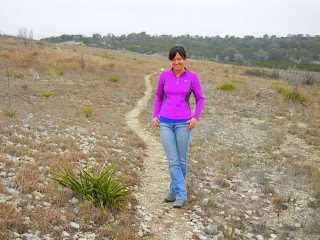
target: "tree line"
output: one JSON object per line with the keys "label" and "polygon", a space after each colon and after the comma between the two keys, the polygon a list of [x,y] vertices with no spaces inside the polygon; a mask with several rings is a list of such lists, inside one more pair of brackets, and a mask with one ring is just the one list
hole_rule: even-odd
{"label": "tree line", "polygon": [[147,54],[161,54],[166,56],[169,48],[174,45],[182,45],[188,50],[189,58],[197,59],[201,59],[246,65],[250,64],[271,67],[293,67],[313,71],[320,71],[320,65],[315,63],[320,62],[320,34],[315,36],[299,34],[295,35],[291,34],[285,37],[270,36],[266,34],[259,38],[249,35],[241,38],[227,35],[223,37],[217,36],[210,37],[208,36],[191,36],[188,34],[179,36],[165,35],[150,35],[145,32],[139,33],[131,33],[127,35],[115,36],[114,34],[110,34],[103,36],[97,33],[92,35],[92,37],[88,37],[81,35],[64,35],[42,39],[44,41],[59,43],[70,41],[80,42],[86,45],[109,49],[122,50],[127,50]]}

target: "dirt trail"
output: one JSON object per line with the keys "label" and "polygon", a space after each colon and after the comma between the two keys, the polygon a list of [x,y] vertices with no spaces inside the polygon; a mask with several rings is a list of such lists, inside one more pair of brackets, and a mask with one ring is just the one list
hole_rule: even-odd
{"label": "dirt trail", "polygon": [[176,209],[172,208],[172,203],[167,203],[163,201],[164,197],[168,192],[168,187],[170,182],[170,178],[166,157],[159,138],[151,135],[145,129],[139,122],[138,118],[140,113],[147,105],[148,101],[152,95],[152,87],[150,81],[150,75],[146,75],[145,80],[146,87],[145,96],[138,101],[135,108],[126,115],[126,120],[127,124],[147,145],[147,150],[148,155],[144,160],[144,165],[145,169],[141,174],[141,179],[142,183],[135,195],[139,202],[138,212],[140,217],[143,218],[141,225],[139,235],[143,235],[145,239],[156,239],[154,240],[172,239],[176,240],[181,239],[187,239],[185,233],[193,229],[189,222],[188,216],[185,209]]}

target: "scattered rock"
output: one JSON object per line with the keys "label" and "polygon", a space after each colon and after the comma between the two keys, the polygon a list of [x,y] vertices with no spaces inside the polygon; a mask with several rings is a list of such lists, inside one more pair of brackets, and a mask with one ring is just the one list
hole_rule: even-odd
{"label": "scattered rock", "polygon": [[141,230],[139,230],[138,235],[139,237],[143,237],[144,234],[143,233]]}
{"label": "scattered rock", "polygon": [[74,228],[79,229],[80,227],[80,225],[76,223],[72,222],[70,222],[69,225]]}
{"label": "scattered rock", "polygon": [[263,236],[260,235],[256,235],[256,239],[259,240],[264,240]]}
{"label": "scattered rock", "polygon": [[152,219],[153,218],[148,215],[145,215],[144,217],[145,221],[151,221]]}
{"label": "scattered rock", "polygon": [[67,238],[65,237],[70,237],[70,234],[68,232],[64,231],[61,233],[61,234],[62,237]]}
{"label": "scattered rock", "polygon": [[39,192],[35,191],[32,192],[32,193],[35,197],[42,198],[45,196]]}
{"label": "scattered rock", "polygon": [[210,198],[206,198],[202,200],[202,205],[206,205],[204,206],[208,205],[208,204],[210,200]]}
{"label": "scattered rock", "polygon": [[79,202],[80,201],[76,198],[74,197],[68,201],[71,202],[69,203],[75,204]]}

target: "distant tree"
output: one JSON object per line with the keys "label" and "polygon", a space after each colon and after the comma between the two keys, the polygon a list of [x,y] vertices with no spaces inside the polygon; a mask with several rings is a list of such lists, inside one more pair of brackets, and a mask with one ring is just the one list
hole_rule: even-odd
{"label": "distant tree", "polygon": [[95,39],[100,39],[103,37],[99,34],[95,33],[91,36]]}
{"label": "distant tree", "polygon": [[268,60],[268,52],[265,51],[261,49],[259,49],[258,52],[255,53],[255,57],[257,61],[264,61]]}
{"label": "distant tree", "polygon": [[102,38],[98,35],[94,35],[91,37],[86,37],[79,35],[63,35],[59,37],[48,38],[43,41],[61,42],[74,40],[75,36],[80,36],[76,41],[81,41],[85,44],[104,48],[133,51],[145,54],[159,53],[165,55],[168,49],[173,45],[183,45],[188,51],[190,58],[211,60],[231,62],[249,62],[256,61],[265,66],[278,66],[287,67],[281,63],[296,64],[299,62],[299,68],[303,63],[308,64],[319,60],[320,52],[320,35],[312,36],[299,34],[295,35],[290,34],[288,37],[278,37],[274,35],[270,36],[266,34],[262,37],[256,38],[251,35],[247,35],[241,38],[230,35],[223,37],[218,36],[206,37],[197,35],[191,36],[187,34],[179,36],[165,35],[155,35],[151,36],[144,32],[139,33],[131,33],[127,35],[116,36],[110,33]]}
{"label": "distant tree", "polygon": [[238,53],[235,53],[234,58],[235,61],[245,61],[245,59],[242,54]]}
{"label": "distant tree", "polygon": [[28,29],[26,27],[22,27],[18,29],[18,37],[22,40],[24,45],[27,46],[29,42],[29,41],[33,39],[33,33],[32,28],[29,32]]}

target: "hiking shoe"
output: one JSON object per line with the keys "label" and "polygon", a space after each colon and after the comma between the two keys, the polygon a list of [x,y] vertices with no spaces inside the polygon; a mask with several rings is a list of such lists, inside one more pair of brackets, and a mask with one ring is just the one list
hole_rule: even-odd
{"label": "hiking shoe", "polygon": [[174,193],[170,193],[165,197],[165,201],[168,202],[174,202],[176,200],[175,195]]}
{"label": "hiking shoe", "polygon": [[173,208],[181,208],[184,202],[182,199],[176,199],[174,203],[173,204]]}

